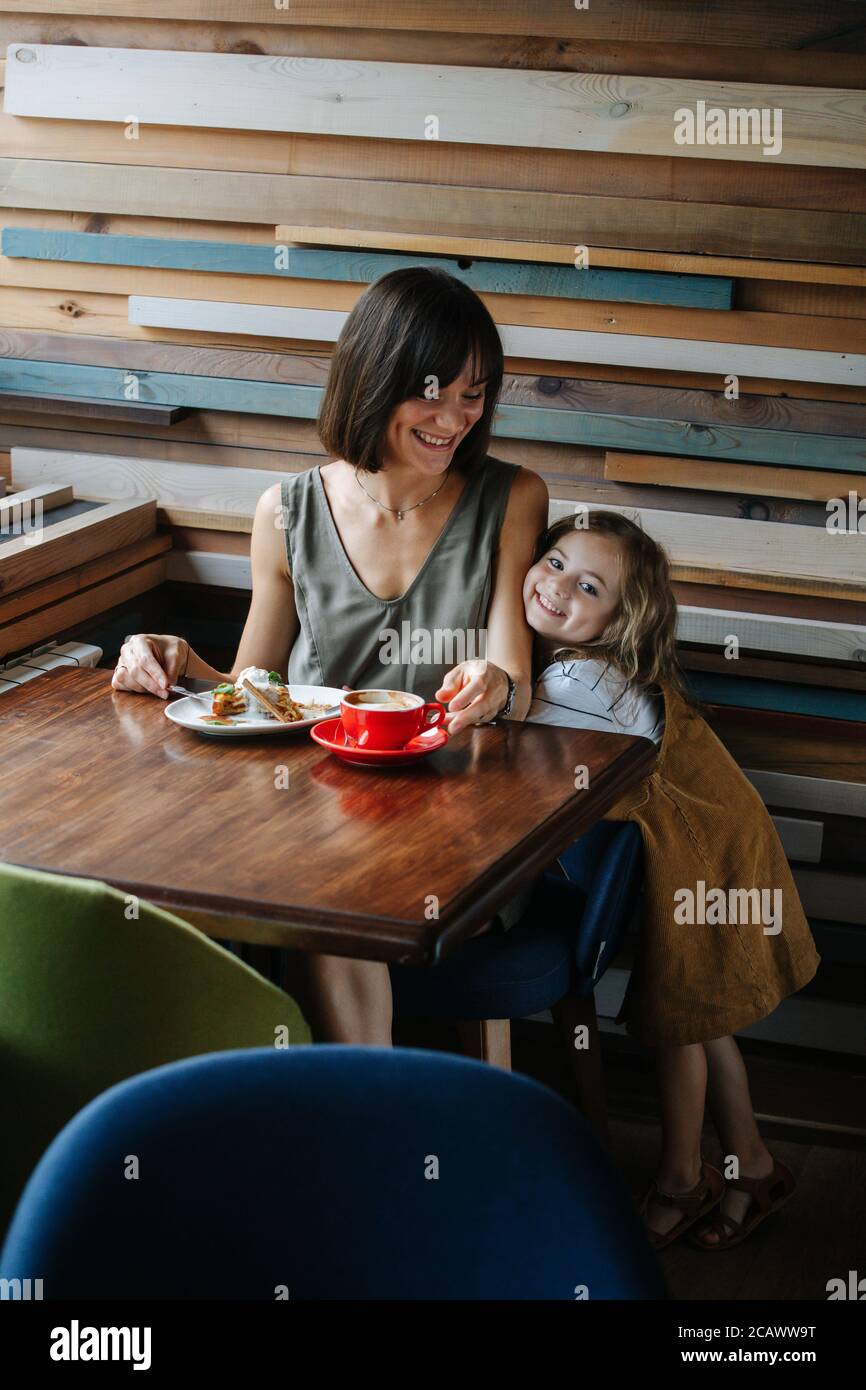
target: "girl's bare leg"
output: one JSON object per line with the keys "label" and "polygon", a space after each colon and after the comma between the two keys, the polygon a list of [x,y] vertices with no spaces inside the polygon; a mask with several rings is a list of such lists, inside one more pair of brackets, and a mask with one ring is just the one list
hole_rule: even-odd
{"label": "girl's bare leg", "polygon": [[[727,1036],[704,1044],[708,1068],[708,1104],[725,1156],[725,1168],[732,1156],[738,1161],[738,1172],[726,1175],[756,1178],[768,1177],[773,1167],[773,1160],[760,1135],[754,1115],[745,1065],[734,1037]],[[721,1212],[739,1222],[743,1220],[752,1201],[747,1192],[727,1192],[721,1204]],[[719,1238],[711,1232],[702,1232],[701,1237],[708,1243],[715,1243]]]}
{"label": "girl's bare leg", "polygon": [[[662,1112],[662,1149],[656,1177],[657,1187],[670,1194],[684,1194],[694,1187],[700,1179],[701,1153],[701,1136],[705,1106],[707,1079],[707,1060],[702,1043],[679,1046],[664,1046],[656,1049],[656,1065]],[[666,1235],[681,1219],[683,1213],[650,1200],[646,1213],[646,1224],[655,1232]]]}
{"label": "girl's bare leg", "polygon": [[314,1037],[321,1041],[386,1046],[392,1046],[392,994],[388,966],[384,963],[327,955],[311,955],[308,960],[309,995],[308,1008],[311,1014]]}

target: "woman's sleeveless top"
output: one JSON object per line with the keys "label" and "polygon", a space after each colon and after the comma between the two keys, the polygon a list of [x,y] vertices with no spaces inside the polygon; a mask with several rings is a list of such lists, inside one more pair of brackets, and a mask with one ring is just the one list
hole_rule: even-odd
{"label": "woman's sleeveless top", "polygon": [[510,490],[518,466],[489,457],[468,478],[460,497],[413,582],[402,596],[385,601],[370,592],[353,569],[337,531],[318,467],[286,478],[281,485],[282,516],[289,569],[292,576],[300,628],[288,662],[289,683],[407,690],[431,700],[446,674],[458,661],[486,656],[486,620],[492,585],[492,571]]}

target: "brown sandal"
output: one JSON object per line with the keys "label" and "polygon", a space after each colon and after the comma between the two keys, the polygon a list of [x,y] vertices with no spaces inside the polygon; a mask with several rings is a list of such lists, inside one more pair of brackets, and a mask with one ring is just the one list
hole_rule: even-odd
{"label": "brown sandal", "polygon": [[662,1191],[655,1182],[651,1182],[639,1205],[640,1216],[645,1216],[648,1205],[651,1200],[663,1206],[674,1208],[683,1213],[681,1220],[666,1234],[657,1233],[647,1226],[646,1231],[654,1250],[664,1249],[696,1222],[700,1220],[720,1202],[725,1190],[725,1182],[720,1172],[702,1159],[701,1173],[697,1184],[687,1193],[673,1194]]}
{"label": "brown sandal", "polygon": [[[713,1251],[733,1248],[746,1239],[760,1222],[783,1206],[795,1191],[796,1181],[792,1173],[785,1165],[774,1159],[773,1171],[764,1179],[752,1179],[743,1177],[726,1181],[728,1189],[748,1193],[752,1200],[743,1222],[739,1222],[721,1212],[717,1212],[701,1232],[693,1231],[689,1238],[690,1244],[702,1250]],[[712,1231],[717,1237],[716,1241],[709,1243],[703,1238]]]}

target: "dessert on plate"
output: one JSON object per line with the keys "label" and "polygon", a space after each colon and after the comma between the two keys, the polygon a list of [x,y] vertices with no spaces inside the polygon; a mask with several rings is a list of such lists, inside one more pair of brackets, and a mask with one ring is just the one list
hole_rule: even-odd
{"label": "dessert on plate", "polygon": [[245,713],[247,706],[247,694],[241,689],[229,682],[217,686],[212,693],[212,713],[214,717],[222,719],[228,718]]}
{"label": "dessert on plate", "polygon": [[279,673],[261,668],[249,667],[241,671],[234,682],[226,682],[216,687],[212,696],[212,712],[215,717],[225,718],[250,713],[265,719],[276,719],[264,700],[260,700],[244,688],[244,681],[248,681],[256,690],[260,691],[284,713],[290,721],[295,722],[304,719],[303,711],[292,698],[288,688]]}

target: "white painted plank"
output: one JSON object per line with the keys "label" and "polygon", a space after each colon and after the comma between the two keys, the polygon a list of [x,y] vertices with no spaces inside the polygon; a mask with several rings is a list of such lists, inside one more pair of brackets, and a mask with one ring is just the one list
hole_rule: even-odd
{"label": "white painted plank", "polygon": [[[866,355],[634,335],[501,324],[499,330],[506,356],[719,374],[731,374],[835,384],[866,385]],[[145,326],[323,342],[335,342],[348,315],[342,311],[289,308],[239,303],[133,295],[129,296],[129,322]]]}
{"label": "white painted plank", "polygon": [[70,660],[73,664],[83,667],[95,667],[103,657],[103,649],[90,643],[71,641],[61,643],[51,640],[38,646],[27,659],[30,660],[46,654],[55,654]]}
{"label": "white painted plank", "polygon": [[820,821],[807,820],[773,814],[772,819],[788,860],[810,863],[820,863],[823,845],[824,824]]}
{"label": "white painted plank", "polygon": [[32,656],[18,661],[20,666],[42,672],[65,667],[74,667],[78,664],[69,658],[56,655],[47,654],[42,656]]}
{"label": "white painted plank", "polygon": [[[740,1031],[738,1036],[866,1056],[866,1009],[858,1005],[809,996],[797,995],[784,1000],[772,1014],[758,1023]],[[623,999],[629,972],[621,967],[612,967],[605,974],[595,989],[596,1006],[602,1031],[625,1034],[625,1026],[613,1023]]]}
{"label": "white painted plank", "polygon": [[866,926],[866,878],[857,875],[818,869],[808,869],[794,868],[793,874],[805,913],[812,918]]}
{"label": "white painted plank", "polygon": [[52,472],[74,487],[76,496],[105,500],[128,501],[156,499],[158,506],[252,516],[261,494],[285,475],[273,471],[200,464],[182,464],[164,460],[91,453],[82,453],[15,447],[12,451],[12,464],[17,482],[29,485],[48,480]]}
{"label": "white painted plank", "polygon": [[866,783],[857,783],[742,767],[743,773],[760,794],[765,804],[799,810],[866,818]]}
{"label": "white painted plank", "polygon": [[19,655],[6,663],[0,663],[0,691],[17,689],[20,684],[47,671],[64,667],[96,667],[103,654],[103,649],[90,643],[49,641],[40,645],[31,652]]}
{"label": "white painted plank", "polygon": [[173,550],[168,553],[166,575],[168,580],[247,590],[252,589],[251,560],[245,556],[215,552]]}
{"label": "white painted plank", "polygon": [[17,688],[24,684],[46,673],[42,670],[36,667],[19,664],[2,668],[2,679],[5,684],[13,688]]}
{"label": "white painted plank", "polygon": [[806,577],[827,582],[840,581],[866,583],[866,535],[831,533],[822,527],[775,523],[615,505],[552,500],[549,511],[551,522],[575,513],[576,506],[585,506],[590,510],[610,510],[626,516],[639,524],[664,547],[674,563],[703,568],[723,567],[731,571]]}
{"label": "white painted plank", "polygon": [[581,363],[599,363],[657,369],[708,373],[722,376],[730,374],[768,378],[854,385],[866,385],[866,355],[715,342],[510,325],[499,327],[507,356],[551,359]]}
{"label": "white painted plank", "polygon": [[[608,151],[763,162],[783,157],[785,163],[866,168],[866,115],[859,91],[661,78],[261,55],[12,43],[7,52],[6,109],[10,114],[125,123],[133,116],[143,124],[273,131],[562,149]],[[726,134],[725,143],[678,143],[675,138],[679,110],[699,111],[698,102],[724,110],[768,110],[771,123],[765,133]],[[773,142],[773,112],[781,112],[781,149]]]}
{"label": "white painted plank", "polygon": [[257,336],[335,342],[348,316],[348,312],[202,300],[191,300],[132,295],[129,299],[129,323],[147,326],[178,328],[219,333],[246,334]]}
{"label": "white painted plank", "polygon": [[796,995],[785,999],[771,1015],[755,1024],[739,1031],[738,1036],[765,1041],[853,1054],[862,1056],[866,1055],[866,1009],[859,1005],[830,999]]}
{"label": "white painted plank", "polygon": [[[736,636],[742,649],[810,656],[839,661],[866,661],[866,628],[849,624],[679,605],[678,610],[677,636],[680,641],[723,647],[729,636]],[[866,564],[866,536],[862,540],[864,559]],[[731,669],[735,671],[735,659],[731,658]]]}
{"label": "white painted plank", "polygon": [[44,511],[64,506],[74,500],[73,489],[48,482],[32,488],[18,489],[0,498],[0,531],[11,530],[14,525],[20,526],[22,516],[39,515]]}

